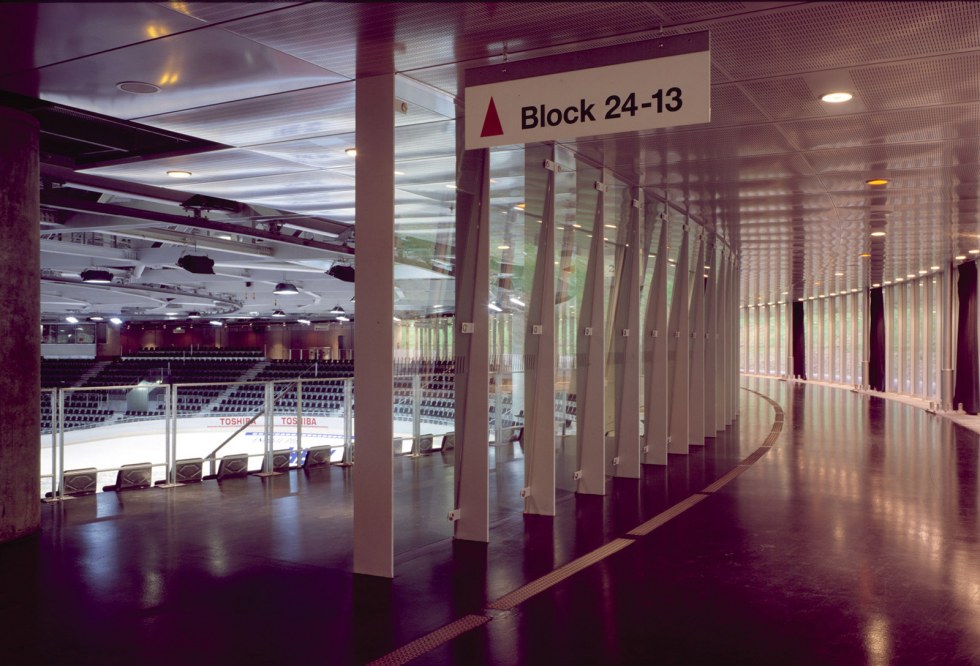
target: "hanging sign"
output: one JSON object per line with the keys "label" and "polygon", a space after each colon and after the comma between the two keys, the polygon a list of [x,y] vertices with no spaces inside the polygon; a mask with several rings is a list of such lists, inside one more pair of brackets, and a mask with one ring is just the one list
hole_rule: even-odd
{"label": "hanging sign", "polygon": [[710,64],[709,33],[696,33],[469,70],[466,74],[465,101],[465,148],[470,149],[544,141],[563,140],[710,122]]}

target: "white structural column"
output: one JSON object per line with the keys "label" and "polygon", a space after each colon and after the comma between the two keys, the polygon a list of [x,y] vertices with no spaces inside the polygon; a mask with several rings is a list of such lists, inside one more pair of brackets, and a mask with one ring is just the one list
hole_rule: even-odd
{"label": "white structural column", "polygon": [[[947,411],[953,409],[954,381],[954,333],[953,318],[955,310],[953,277],[956,270],[954,263],[950,262],[945,265],[942,277],[942,292],[940,318],[940,323],[942,340],[941,351],[941,381],[940,392],[942,409]],[[889,314],[889,310],[885,308],[886,318]]]}
{"label": "white structural column", "polygon": [[[555,476],[556,470],[555,447],[555,331],[554,302],[555,298],[554,241],[554,171],[556,167],[553,145],[546,152],[528,147],[525,154],[525,218],[529,238],[536,236],[536,257],[532,288],[527,310],[527,325],[525,341],[526,364],[525,439],[525,514],[555,515]],[[534,211],[544,210],[539,225],[534,218]],[[535,235],[533,224],[540,228]]]}
{"label": "white structural column", "polygon": [[717,348],[717,337],[716,324],[717,312],[716,308],[717,294],[717,265],[715,259],[715,243],[713,239],[708,244],[704,265],[707,266],[705,283],[704,368],[704,391],[703,432],[705,437],[714,437],[716,431],[715,426],[715,411],[716,387],[718,380],[718,370],[716,366]]}
{"label": "white structural column", "polygon": [[648,285],[649,291],[644,329],[644,354],[645,372],[644,413],[645,419],[643,463],[666,465],[668,448],[669,400],[668,386],[667,281],[669,226],[666,214],[662,214],[660,231],[652,277]]}
{"label": "white structural column", "polygon": [[728,337],[729,333],[727,326],[729,315],[729,284],[731,277],[727,253],[723,250],[717,263],[718,281],[717,291],[718,297],[716,321],[717,343],[716,361],[717,367],[715,381],[715,407],[714,428],[716,432],[724,431],[728,423],[728,395],[730,388],[728,377],[729,365],[731,361],[730,356],[732,352]]}
{"label": "white structural column", "polygon": [[[489,149],[463,151],[463,119],[459,116],[456,121],[459,173],[457,188],[455,333],[454,338],[455,362],[455,476],[453,517],[455,538],[483,542],[489,541],[489,435],[488,431],[489,371]],[[498,384],[496,393],[498,404],[496,413],[498,432],[500,425],[500,388]]]}
{"label": "white structural column", "polygon": [[640,269],[642,242],[640,230],[641,200],[635,197],[629,203],[629,211],[622,216],[628,225],[621,237],[624,241],[619,267],[620,271],[614,316],[612,348],[615,379],[614,393],[616,454],[614,458],[613,476],[638,479],[640,475],[640,345],[639,324],[640,296]]}
{"label": "white structural column", "polygon": [[393,578],[393,358],[392,323],[393,319],[394,187],[394,75],[358,78],[356,88],[356,142],[357,148],[355,197],[357,241],[355,296],[357,303],[357,324],[355,330],[355,348],[360,351],[355,362],[355,425],[356,447],[354,473],[354,525],[353,544],[355,573]]}
{"label": "white structural column", "polygon": [[731,357],[732,361],[728,369],[728,377],[731,387],[729,396],[730,402],[727,422],[731,423],[738,415],[739,390],[740,380],[736,358],[739,347],[739,321],[738,310],[740,282],[737,258],[733,255],[731,259],[731,300],[728,315],[728,328],[730,332]]}
{"label": "white structural column", "polygon": [[691,323],[689,358],[689,388],[688,397],[689,445],[703,445],[705,436],[704,427],[704,348],[705,344],[704,333],[704,261],[706,240],[703,231],[698,236],[698,246],[696,263],[693,268],[693,279],[689,318]]}
{"label": "white structural column", "polygon": [[579,476],[575,490],[579,493],[605,495],[604,381],[605,349],[603,295],[604,244],[602,231],[604,223],[604,208],[606,185],[595,181],[594,186],[597,191],[596,208],[577,330],[576,423]]}
{"label": "white structural column", "polygon": [[669,328],[670,360],[670,398],[669,453],[687,454],[689,438],[688,403],[687,398],[689,391],[689,282],[688,278],[689,264],[689,227],[685,222],[675,270]]}

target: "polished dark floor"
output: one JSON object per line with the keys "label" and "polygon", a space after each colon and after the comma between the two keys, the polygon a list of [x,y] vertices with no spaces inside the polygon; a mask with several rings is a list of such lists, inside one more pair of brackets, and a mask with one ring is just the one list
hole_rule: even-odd
{"label": "polished dark floor", "polygon": [[611,480],[605,499],[561,491],[555,519],[521,515],[521,449],[493,448],[491,544],[452,542],[446,516],[452,493],[452,461],[440,455],[396,459],[396,579],[389,581],[351,575],[351,470],[337,467],[312,472],[89,497],[44,507],[41,535],[0,548],[0,664],[201,664],[366,663],[467,614],[489,615],[492,620],[411,662],[425,664],[980,664],[980,563],[977,435],[909,406],[824,387],[746,379],[745,385],[772,397],[785,411],[786,424],[773,449],[744,474],[651,534],[509,611],[486,611],[488,602],[617,537],[717,479],[762,444],[773,423],[773,408],[758,396],[743,390],[737,424],[686,456],[672,456],[667,468],[645,467],[641,480]]}

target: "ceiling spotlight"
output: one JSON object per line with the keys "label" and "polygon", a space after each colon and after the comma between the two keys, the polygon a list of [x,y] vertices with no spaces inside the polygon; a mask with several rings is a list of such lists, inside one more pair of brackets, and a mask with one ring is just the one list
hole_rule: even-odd
{"label": "ceiling spotlight", "polygon": [[846,102],[853,98],[853,94],[843,91],[833,92],[827,93],[821,96],[821,100],[828,103],[836,104]]}
{"label": "ceiling spotlight", "polygon": [[172,178],[184,179],[192,177],[192,172],[184,170],[167,170],[166,175]]}
{"label": "ceiling spotlight", "polygon": [[352,266],[341,264],[333,264],[325,274],[345,282],[355,282],[355,270]]}
{"label": "ceiling spotlight", "polygon": [[966,259],[966,256],[964,255],[957,255],[953,258],[956,260],[961,261]]}
{"label": "ceiling spotlight", "polygon": [[188,314],[188,319],[198,319],[202,316],[199,312],[193,311]]}
{"label": "ceiling spotlight", "polygon": [[338,314],[342,315],[345,314],[345,310],[340,306],[339,305],[335,305],[329,312],[331,314]]}
{"label": "ceiling spotlight", "polygon": [[273,311],[271,317],[281,318],[286,316],[284,312],[282,310],[278,309],[274,311]]}
{"label": "ceiling spotlight", "polygon": [[868,253],[861,253],[859,256],[862,258],[870,258],[872,254]]}
{"label": "ceiling spotlight", "polygon": [[118,325],[120,325],[124,322],[118,317],[111,317],[109,321],[113,324]]}
{"label": "ceiling spotlight", "polygon": [[307,319],[299,319],[298,318],[297,323],[305,325],[310,325],[311,321]]}
{"label": "ceiling spotlight", "polygon": [[297,295],[299,292],[293,284],[289,283],[278,283],[274,289],[273,293],[277,295]]}
{"label": "ceiling spotlight", "polygon": [[177,260],[177,265],[190,273],[199,274],[214,274],[213,266],[215,261],[206,255],[184,255]]}
{"label": "ceiling spotlight", "polygon": [[98,322],[102,321],[105,319],[101,316],[97,315],[89,317],[88,318],[89,321]]}
{"label": "ceiling spotlight", "polygon": [[146,82],[136,81],[124,81],[116,84],[118,90],[132,94],[151,94],[158,93],[161,88],[154,84]]}
{"label": "ceiling spotlight", "polygon": [[510,302],[522,307],[525,307],[525,303],[522,300],[515,296],[510,296],[509,299]]}
{"label": "ceiling spotlight", "polygon": [[76,317],[70,315],[65,317],[65,319],[68,323],[75,324],[79,321]]}
{"label": "ceiling spotlight", "polygon": [[216,320],[210,320],[209,323],[210,325],[219,327],[223,325],[222,321]]}
{"label": "ceiling spotlight", "polygon": [[348,322],[351,320],[347,317],[343,316],[337,316],[336,319],[338,321],[344,322]]}
{"label": "ceiling spotlight", "polygon": [[872,287],[875,288],[879,288],[881,286],[880,283],[873,283]]}
{"label": "ceiling spotlight", "polygon": [[501,312],[503,311],[501,307],[494,302],[490,302],[489,304],[488,302],[488,309],[489,309],[495,312]]}
{"label": "ceiling spotlight", "polygon": [[869,234],[873,237],[883,237],[887,234],[886,233],[885,231],[874,231]]}
{"label": "ceiling spotlight", "polygon": [[967,252],[972,255],[980,254],[980,249],[972,249]]}
{"label": "ceiling spotlight", "polygon": [[499,250],[506,250],[511,249],[511,246],[507,245],[501,245],[497,246],[498,251]]}
{"label": "ceiling spotlight", "polygon": [[83,282],[94,284],[108,284],[112,282],[113,274],[105,270],[89,269],[81,271],[81,278]]}
{"label": "ceiling spotlight", "polygon": [[865,181],[867,185],[874,186],[879,186],[888,184],[889,181],[887,179],[879,178],[869,179],[869,180]]}
{"label": "ceiling spotlight", "polygon": [[357,153],[357,149],[353,147],[351,147],[344,150],[345,154],[346,154],[351,157],[356,157]]}

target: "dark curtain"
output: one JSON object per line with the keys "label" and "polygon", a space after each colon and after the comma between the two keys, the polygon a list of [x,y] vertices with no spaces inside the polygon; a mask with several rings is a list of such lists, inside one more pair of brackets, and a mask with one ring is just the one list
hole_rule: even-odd
{"label": "dark curtain", "polygon": [[959,318],[957,332],[957,342],[955,364],[955,385],[953,398],[954,406],[962,403],[965,412],[973,414],[980,412],[980,378],[978,374],[978,347],[977,324],[977,269],[976,262],[969,262],[959,265],[958,273]]}
{"label": "dark curtain", "polygon": [[872,390],[885,391],[886,350],[886,337],[883,295],[882,287],[870,290],[870,338],[869,361],[869,385]]}
{"label": "dark curtain", "polygon": [[805,359],[805,335],[804,302],[797,301],[792,303],[792,343],[793,367],[791,370],[791,376],[806,380]]}

